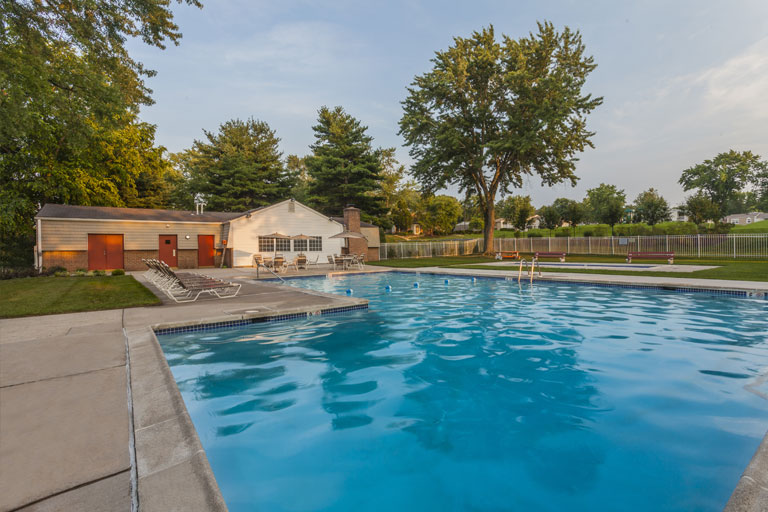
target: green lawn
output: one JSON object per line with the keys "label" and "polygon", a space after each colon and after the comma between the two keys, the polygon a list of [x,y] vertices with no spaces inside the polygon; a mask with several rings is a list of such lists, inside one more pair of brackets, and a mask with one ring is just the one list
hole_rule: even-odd
{"label": "green lawn", "polygon": [[734,226],[731,230],[731,233],[740,234],[747,234],[768,233],[768,220],[763,220],[751,224],[747,224]]}
{"label": "green lawn", "polygon": [[131,276],[120,276],[90,277],[38,277],[13,279],[0,281],[0,318],[6,318],[122,308],[160,304],[161,302],[151,291],[142,285]]}
{"label": "green lawn", "polygon": [[[689,265],[716,265],[718,268],[693,272],[659,272],[565,268],[541,268],[545,272],[558,272],[613,275],[636,275],[660,277],[672,277],[758,281],[768,282],[768,261],[715,260],[705,259],[676,259],[674,264]],[[372,262],[370,264],[400,268],[414,268],[434,266],[502,271],[517,272],[517,267],[507,268],[486,265],[482,265],[495,260],[479,256],[466,256],[464,257],[445,257],[386,260],[378,262]],[[567,262],[622,263],[626,260],[621,257],[583,256],[569,256]],[[651,263],[666,264],[666,260],[639,260],[638,264]],[[523,254],[524,258],[530,260],[530,255]],[[542,261],[558,261],[553,259],[542,259]]]}

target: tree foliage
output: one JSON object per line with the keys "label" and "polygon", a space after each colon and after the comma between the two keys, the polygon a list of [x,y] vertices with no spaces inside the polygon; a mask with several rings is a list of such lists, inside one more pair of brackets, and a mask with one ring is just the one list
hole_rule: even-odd
{"label": "tree foliage", "polygon": [[541,226],[545,229],[552,230],[558,228],[561,224],[563,219],[559,210],[553,206],[544,206],[538,211],[541,221]]}
{"label": "tree foliage", "polygon": [[756,190],[762,190],[762,194],[768,194],[768,162],[761,160],[759,156],[749,151],[739,152],[730,150],[685,170],[682,174],[679,182],[686,191],[697,190],[708,197],[718,208],[718,219],[726,215],[729,202],[733,201],[739,193],[749,189]]}
{"label": "tree foliage", "polygon": [[552,206],[557,210],[562,220],[568,223],[572,227],[572,231],[575,235],[577,225],[583,222],[587,216],[587,209],[583,203],[573,200],[565,198],[559,198],[554,201]]}
{"label": "tree foliage", "polygon": [[537,212],[532,204],[530,196],[513,195],[507,197],[496,205],[496,214],[505,219],[515,227],[520,230],[525,230],[529,219]]}
{"label": "tree foliage", "polygon": [[265,122],[252,119],[245,121],[236,119],[224,122],[216,133],[204,131],[206,140],[195,140],[192,148],[181,157],[185,173],[189,176],[191,194],[204,196],[208,209],[220,211],[242,211],[272,204],[289,196],[291,186],[281,159],[282,155],[278,149],[279,139],[274,132]]}
{"label": "tree foliage", "polygon": [[312,180],[309,186],[310,202],[321,211],[327,214],[336,213],[347,205],[354,205],[370,216],[375,216],[384,212],[383,198],[380,193],[382,165],[379,152],[371,147],[372,139],[367,133],[367,128],[352,116],[344,111],[342,107],[338,106],[333,109],[322,107],[318,113],[318,123],[313,127],[315,142],[311,147],[313,154],[306,157],[306,165]]}
{"label": "tree foliage", "polygon": [[452,232],[457,222],[461,216],[462,210],[461,204],[456,198],[446,195],[439,195],[427,199],[421,221],[422,225],[427,231],[438,234],[446,234]]}
{"label": "tree foliage", "polygon": [[623,218],[626,199],[625,192],[612,185],[602,183],[597,187],[587,190],[587,196],[585,202],[585,206],[589,218],[594,222],[606,224],[612,227],[619,222]]}
{"label": "tree foliage", "polygon": [[649,189],[639,194],[635,201],[635,210],[637,222],[643,222],[651,226],[669,220],[671,214],[669,206],[666,200],[653,188]]}
{"label": "tree foliage", "polygon": [[703,192],[699,192],[686,198],[684,204],[680,207],[680,211],[689,218],[689,220],[697,225],[700,225],[710,221],[714,222],[720,219],[720,206],[716,204]]}
{"label": "tree foliage", "polygon": [[[127,170],[121,165],[135,158],[152,167],[163,150],[147,142],[154,138],[154,128],[138,122],[136,118],[139,106],[151,103],[150,92],[143,80],[155,74],[131,58],[125,47],[126,37],[138,38],[152,46],[163,48],[167,42],[178,43],[181,35],[173,20],[169,2],[162,0],[73,0],[62,3],[18,0],[0,2],[0,206],[0,234],[3,244],[0,266],[9,260],[6,248],[19,246],[11,239],[30,240],[35,211],[46,202],[122,206],[127,202],[141,204],[143,193],[160,171]],[[136,149],[118,146],[124,138],[140,142]],[[111,152],[118,153],[118,161],[102,158]],[[145,199],[147,203],[157,204],[157,197]],[[200,5],[196,0],[187,0],[187,4]],[[137,155],[143,148],[148,155]]]}
{"label": "tree foliage", "polygon": [[509,193],[513,188],[521,186],[525,177],[536,175],[547,185],[568,181],[574,184],[577,179],[574,172],[577,153],[590,146],[593,133],[586,129],[586,116],[603,101],[582,92],[587,76],[596,66],[592,58],[586,55],[580,34],[567,28],[558,33],[551,23],[538,23],[538,33],[515,39],[505,36],[498,43],[492,26],[474,33],[468,38],[456,37],[451,48],[435,53],[432,70],[415,78],[404,101],[400,129],[415,161],[412,172],[429,192],[451,184],[479,197],[484,214],[484,240],[486,248],[492,248],[495,200],[498,193]]}

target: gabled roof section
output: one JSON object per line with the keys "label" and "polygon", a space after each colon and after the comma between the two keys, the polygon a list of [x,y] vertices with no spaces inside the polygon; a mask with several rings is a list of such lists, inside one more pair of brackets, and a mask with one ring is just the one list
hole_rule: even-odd
{"label": "gabled roof section", "polygon": [[68,219],[145,221],[174,222],[199,222],[222,223],[246,214],[240,212],[205,212],[201,214],[197,214],[193,211],[134,208],[102,207],[72,205],[46,204],[38,213],[35,218],[45,219],[45,218]]}
{"label": "gabled roof section", "polygon": [[[345,217],[329,217],[333,220],[341,224],[346,228],[347,228],[344,218]],[[361,221],[360,224],[361,227],[376,228],[377,226],[373,224],[367,222]]]}

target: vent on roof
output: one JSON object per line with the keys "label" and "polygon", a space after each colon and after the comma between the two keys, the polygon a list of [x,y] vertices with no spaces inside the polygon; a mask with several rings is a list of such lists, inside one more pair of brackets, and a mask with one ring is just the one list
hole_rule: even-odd
{"label": "vent on roof", "polygon": [[288,210],[290,213],[294,213],[295,211],[295,202],[292,198],[291,201],[289,203]]}

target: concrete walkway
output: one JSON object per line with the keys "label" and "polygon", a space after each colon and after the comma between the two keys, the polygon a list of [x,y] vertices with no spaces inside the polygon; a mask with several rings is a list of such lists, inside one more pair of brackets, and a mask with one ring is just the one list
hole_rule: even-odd
{"label": "concrete walkway", "polygon": [[162,306],[0,320],[0,511],[22,510],[26,511],[61,510],[105,511],[132,510],[132,502],[143,511],[226,510],[208,462],[152,328],[236,320],[367,304],[366,300],[308,291],[271,282],[255,282],[249,274],[235,269],[221,275],[243,283],[240,295],[231,299],[202,298],[199,302],[187,304],[166,303]]}

